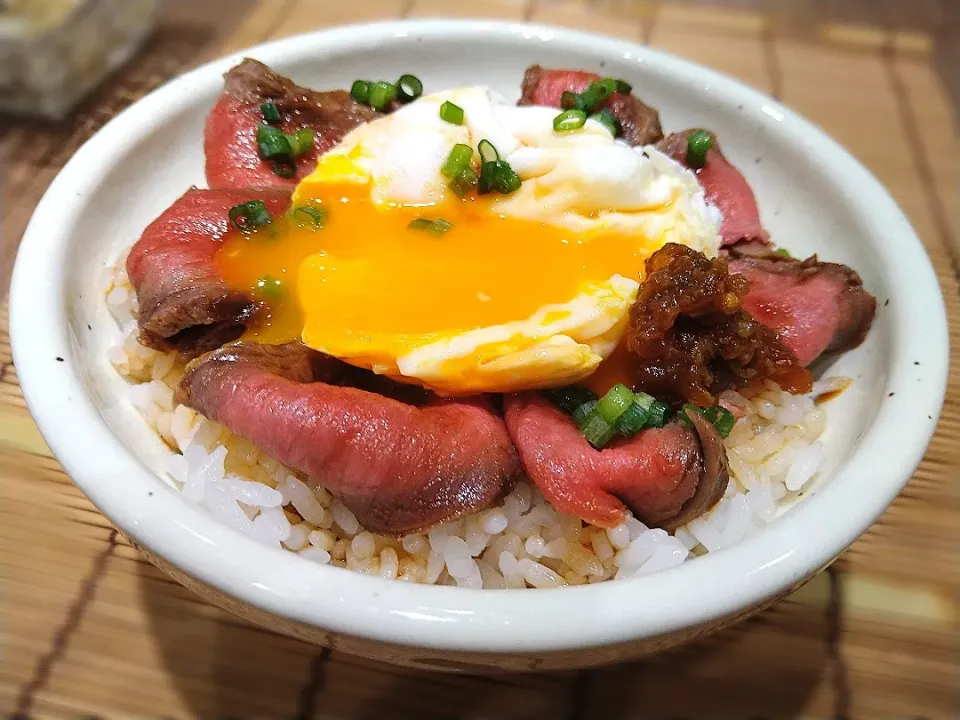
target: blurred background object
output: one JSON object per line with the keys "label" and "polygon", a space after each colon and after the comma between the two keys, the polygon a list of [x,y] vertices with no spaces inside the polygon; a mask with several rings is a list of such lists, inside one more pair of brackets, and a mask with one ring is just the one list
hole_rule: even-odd
{"label": "blurred background object", "polygon": [[0,0],[0,112],[62,119],[91,90],[112,71],[124,63],[140,46],[154,23],[158,0]]}

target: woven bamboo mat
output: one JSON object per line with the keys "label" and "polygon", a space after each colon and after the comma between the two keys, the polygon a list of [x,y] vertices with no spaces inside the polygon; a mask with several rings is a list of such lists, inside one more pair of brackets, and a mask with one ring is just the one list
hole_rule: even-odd
{"label": "woven bamboo mat", "polygon": [[[204,603],[145,563],[72,484],[52,458],[24,407],[11,358],[5,304],[0,305],[0,546],[3,577],[0,713],[33,717],[568,718],[957,718],[960,662],[957,598],[960,591],[960,527],[960,354],[953,352],[948,396],[937,434],[912,482],[879,522],[830,569],[792,597],[712,639],[640,662],[588,672],[488,678],[414,672],[332,653],[256,628]],[[5,172],[0,205],[0,292],[16,241],[42,192],[70,154],[108,118],[152,88],[203,60],[269,39],[332,24],[405,16],[452,15],[525,19],[578,27],[641,41],[719,69],[781,99],[815,121],[853,151],[893,192],[914,223],[936,266],[947,304],[954,347],[960,346],[958,127],[932,63],[937,2],[729,2],[725,10],[705,3],[609,2],[377,0],[349,3],[320,0],[172,1],[147,48],[62,125],[0,123],[0,167]],[[911,6],[909,28],[897,22],[905,4]]]}

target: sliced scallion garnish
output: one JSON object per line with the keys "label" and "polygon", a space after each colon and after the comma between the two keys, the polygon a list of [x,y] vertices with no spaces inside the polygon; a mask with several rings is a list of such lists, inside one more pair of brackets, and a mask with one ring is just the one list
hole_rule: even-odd
{"label": "sliced scallion garnish", "polygon": [[598,400],[594,399],[593,400],[589,400],[576,407],[571,414],[578,427],[581,426],[593,410]]}
{"label": "sliced scallion garnish", "polygon": [[397,98],[404,103],[408,103],[420,97],[423,92],[423,86],[421,81],[416,76],[409,74],[404,74],[398,80],[396,84],[397,92]]}
{"label": "sliced scallion garnish", "polygon": [[396,99],[397,93],[397,89],[395,85],[384,81],[379,81],[370,86],[369,97],[369,105],[374,109],[381,112],[387,109],[390,104]]}
{"label": "sliced scallion garnish", "polygon": [[259,200],[252,200],[233,206],[229,211],[228,216],[231,223],[235,228],[245,233],[249,233],[262,226],[269,225],[272,219],[263,201]]}
{"label": "sliced scallion garnish", "polygon": [[494,162],[500,159],[498,152],[493,144],[489,140],[483,139],[478,143],[478,151],[482,163]]}
{"label": "sliced scallion garnish", "polygon": [[578,426],[581,433],[594,448],[601,449],[613,438],[615,431],[615,426],[604,418],[599,411],[600,400],[587,416],[583,422]]}
{"label": "sliced scallion garnish", "polygon": [[713,140],[710,134],[704,130],[698,129],[689,136],[687,144],[686,161],[687,166],[696,169],[703,168],[706,162],[708,152],[713,146]]}
{"label": "sliced scallion garnish", "polygon": [[680,421],[689,426],[692,424],[688,414],[695,412],[701,415],[716,428],[721,437],[727,437],[735,424],[736,419],[731,412],[719,405],[707,408],[701,408],[695,405],[687,403],[683,405],[678,416]]}
{"label": "sliced scallion garnish", "polygon": [[455,144],[451,150],[441,169],[442,174],[448,178],[455,178],[461,174],[464,169],[470,167],[473,156],[473,149],[469,145],[463,144]]}
{"label": "sliced scallion garnish", "polygon": [[711,420],[721,437],[726,438],[732,430],[736,422],[735,416],[725,408],[719,405],[714,408],[716,411],[716,417]]}
{"label": "sliced scallion garnish", "polygon": [[568,109],[585,110],[585,104],[580,94],[570,91],[564,91],[561,95],[561,102],[560,104],[562,109]]}
{"label": "sliced scallion garnish", "polygon": [[506,161],[498,160],[483,163],[478,184],[478,192],[483,195],[494,191],[503,194],[510,194],[521,187],[521,179]]}
{"label": "sliced scallion garnish", "polygon": [[636,397],[630,389],[621,383],[614,386],[599,400],[595,410],[606,422],[612,425],[616,423],[619,418],[635,401]]}
{"label": "sliced scallion garnish", "polygon": [[619,93],[628,94],[632,92],[632,86],[625,81],[616,78],[615,83],[616,92]]}
{"label": "sliced scallion garnish", "polygon": [[257,129],[257,134],[256,136],[260,157],[266,159],[279,156],[290,155],[293,151],[288,137],[278,128],[265,124],[260,124]]}
{"label": "sliced scallion garnish", "polygon": [[283,284],[281,280],[267,274],[257,280],[255,288],[258,295],[268,299],[279,299],[283,294]]}
{"label": "sliced scallion garnish", "polygon": [[583,110],[573,109],[569,109],[563,111],[554,118],[553,123],[553,128],[555,132],[570,132],[582,128],[586,122],[587,116]]}
{"label": "sliced scallion garnish", "polygon": [[793,258],[789,251],[784,248],[779,248],[774,250],[774,254],[784,257],[789,258]]}
{"label": "sliced scallion garnish", "polygon": [[372,85],[369,81],[359,80],[354,81],[351,87],[350,94],[351,98],[358,103],[366,105],[369,103],[370,90]]}
{"label": "sliced scallion garnish", "polygon": [[271,101],[267,99],[260,107],[264,120],[268,123],[275,123],[281,121],[281,116],[275,104]]}
{"label": "sliced scallion garnish", "polygon": [[272,166],[273,172],[278,176],[285,179],[289,179],[295,177],[296,173],[296,167],[294,159],[290,156],[281,156],[273,159]]}
{"label": "sliced scallion garnish", "polygon": [[604,102],[616,92],[617,92],[617,81],[612,78],[604,78],[599,81],[594,82],[591,87],[596,89],[595,90],[600,103]]}
{"label": "sliced scallion garnish", "polygon": [[455,144],[441,168],[441,173],[451,181],[447,184],[459,197],[463,197],[466,193],[477,181],[477,176],[472,167],[473,150],[469,145],[461,144]]}
{"label": "sliced scallion garnish", "polygon": [[440,106],[439,113],[440,118],[446,122],[456,125],[462,125],[464,120],[464,112],[461,107],[449,101],[446,101]]}
{"label": "sliced scallion garnish", "polygon": [[326,215],[326,209],[309,206],[300,206],[293,209],[291,213],[291,218],[299,228],[314,230],[322,229]]}
{"label": "sliced scallion garnish", "polygon": [[314,137],[313,130],[309,128],[302,128],[291,134],[286,135],[288,141],[291,147],[292,155],[296,157],[314,148]]}
{"label": "sliced scallion garnish", "polygon": [[434,220],[424,217],[413,219],[408,225],[408,229],[429,232],[436,235],[442,235],[453,228],[453,224],[442,218],[438,218]]}
{"label": "sliced scallion garnish", "polygon": [[616,138],[622,134],[622,128],[620,122],[610,109],[605,108],[591,115],[590,118],[604,125],[611,133]]}
{"label": "sliced scallion garnish", "polygon": [[616,425],[616,431],[627,438],[632,437],[648,426],[649,416],[648,412],[640,402],[633,401],[628,409],[618,418]]}

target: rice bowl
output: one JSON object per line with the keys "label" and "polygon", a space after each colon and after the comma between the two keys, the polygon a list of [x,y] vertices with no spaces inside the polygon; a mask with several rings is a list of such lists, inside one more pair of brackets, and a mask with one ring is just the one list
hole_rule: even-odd
{"label": "rice bowl", "polygon": [[[71,189],[117,172],[112,164],[143,137],[165,126],[159,106],[179,119],[185,108],[204,105],[215,91],[217,75],[229,62],[184,78],[179,89],[148,99],[110,126],[112,130],[132,122],[119,143],[109,143],[102,134],[73,160],[56,182],[32,222],[19,257],[13,291],[12,328],[15,352],[26,396],[46,438],[71,475],[120,528],[159,559],[244,603],[255,619],[290,632],[290,621],[313,639],[329,643],[329,630],[353,652],[377,655],[379,643],[392,643],[396,661],[450,658],[463,651],[474,653],[476,663],[525,668],[531,656],[546,668],[611,660],[688,638],[687,628],[715,623],[774,597],[827,563],[874,519],[904,483],[930,435],[942,395],[946,351],[942,306],[933,287],[932,272],[909,228],[874,180],[836,146],[787,111],[719,76],[626,44],[559,31],[465,23],[412,23],[403,25],[403,34],[414,33],[428,44],[456,36],[458,43],[493,42],[504,52],[522,53],[531,41],[566,55],[580,53],[586,63],[597,59],[579,43],[587,42],[612,57],[625,53],[643,58],[641,65],[654,87],[668,79],[675,89],[708,82],[727,114],[735,115],[739,102],[756,109],[756,122],[765,123],[761,105],[782,111],[782,120],[767,126],[771,143],[786,152],[785,168],[795,163],[800,193],[819,193],[809,174],[849,180],[844,186],[860,188],[854,195],[839,195],[848,208],[819,197],[833,220],[848,229],[835,254],[843,261],[854,260],[879,292],[894,298],[873,341],[826,375],[854,376],[852,388],[826,407],[832,420],[822,437],[824,417],[800,427],[791,415],[819,412],[808,398],[788,401],[769,395],[749,399],[758,425],[794,427],[824,454],[817,491],[763,531],[762,539],[749,537],[717,554],[704,552],[722,545],[724,534],[744,536],[764,513],[760,494],[742,513],[748,496],[760,486],[750,472],[758,473],[757,460],[767,461],[784,439],[753,445],[753,436],[740,438],[748,447],[743,467],[733,469],[740,495],[724,500],[729,518],[716,518],[719,535],[687,538],[702,544],[698,559],[658,575],[655,585],[641,577],[625,582],[534,593],[537,601],[529,606],[512,592],[472,594],[469,589],[422,588],[412,583],[390,583],[322,567],[252,543],[231,531],[223,531],[202,514],[189,511],[180,495],[159,491],[165,484],[147,471],[126,447],[132,447],[156,473],[170,473],[171,448],[190,450],[191,458],[210,460],[217,443],[225,446],[226,473],[254,466],[268,475],[281,469],[243,448],[175,408],[167,390],[179,370],[171,360],[139,350],[126,337],[133,307],[123,307],[123,278],[97,279],[96,264],[88,259],[70,266],[66,255],[75,222],[87,237],[101,237],[99,258],[121,256],[123,239],[133,236],[167,199],[149,202],[122,225],[110,218],[102,232],[94,233],[85,206],[98,196],[92,183],[76,200]],[[415,537],[396,547],[356,530],[349,543],[368,559],[367,573],[391,572],[394,554],[399,575],[401,559],[423,556],[423,548]],[[326,538],[327,511],[333,520],[334,504],[325,507],[320,496],[314,524],[286,536],[297,547],[305,531],[313,559],[335,561],[334,546],[342,541],[347,564],[347,531]],[[621,570],[612,561],[643,536],[635,526],[609,533],[591,532],[589,551],[601,565],[600,579],[609,578]],[[397,25],[339,31],[324,37],[324,53],[342,53],[370,42],[384,43]],[[539,564],[562,577],[566,569],[548,554],[559,554],[559,542],[546,554],[547,545],[570,535],[548,537],[545,530],[529,545],[523,538],[524,569],[537,573]],[[292,66],[316,60],[316,39],[291,41],[265,48],[259,54],[265,60]],[[558,620],[591,600],[581,590],[621,607],[606,617],[587,617],[575,627],[557,629]],[[803,166],[802,155],[790,149],[801,136],[830,156],[832,168],[813,160]],[[166,198],[170,197],[173,176],[197,175],[189,148],[170,163]],[[690,582],[710,581],[716,591],[691,606],[678,602]],[[798,223],[797,237],[829,233],[826,226],[808,227],[786,210],[775,231]],[[510,502],[524,516],[542,507],[520,489]],[[816,468],[815,449],[795,462],[794,481]],[[877,451],[896,442],[905,450],[896,461],[877,461]],[[923,381],[909,376],[914,351],[925,354]],[[887,388],[899,390],[907,379],[919,388],[880,404]],[[269,509],[278,509],[277,495],[243,486],[243,492],[254,492]],[[623,593],[642,593],[645,603],[634,611],[625,609]],[[673,112],[690,114],[697,102],[682,92]],[[489,536],[503,521],[495,512],[477,524]],[[643,570],[641,546],[620,562],[635,570]],[[104,186],[118,194],[124,186],[123,172],[138,172],[134,163]],[[459,567],[455,551],[450,558],[467,584],[477,581],[472,566]],[[611,655],[587,649],[616,641],[628,643]],[[105,358],[138,383],[133,395]],[[478,543],[483,537],[463,526],[453,537]],[[783,186],[774,181],[757,193],[775,199]],[[906,429],[893,418],[914,415],[925,419]],[[466,610],[474,622],[465,624],[443,607]],[[86,459],[89,446],[97,449],[100,460],[95,471]],[[885,238],[901,252],[895,261],[877,238]],[[173,134],[167,133],[153,150],[170,151]],[[96,309],[108,306],[122,319],[119,331],[113,318]],[[63,431],[63,422],[84,430],[73,439]],[[135,397],[148,417],[148,425],[130,402]],[[284,522],[270,512],[282,529],[271,542],[280,545]],[[67,359],[50,370],[49,363],[54,354]],[[480,548],[479,559],[496,571],[500,568],[484,559],[487,550]],[[817,542],[807,543],[815,526],[822,534]],[[408,46],[401,42],[389,51],[400,54]],[[414,620],[419,607],[430,620]],[[675,554],[691,551],[681,540]],[[98,157],[99,171],[91,171],[92,158]],[[397,643],[420,650],[397,651]],[[297,485],[289,482],[288,493],[298,494]],[[132,425],[134,417],[150,437]],[[296,499],[280,490],[281,501]],[[909,292],[901,277],[911,275]],[[170,446],[162,450],[156,433]],[[598,576],[582,571],[577,579]],[[737,578],[736,588],[722,578]],[[485,568],[474,561],[481,579]],[[457,582],[450,572],[443,582]],[[56,204],[58,213],[43,212]],[[97,201],[110,204],[110,194]],[[352,608],[343,615],[343,601]],[[158,521],[174,516],[176,523]],[[71,311],[65,315],[65,295]]]}

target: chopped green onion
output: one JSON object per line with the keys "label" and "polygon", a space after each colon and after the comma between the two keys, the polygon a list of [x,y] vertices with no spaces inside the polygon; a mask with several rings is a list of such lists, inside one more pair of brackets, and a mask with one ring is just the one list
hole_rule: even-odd
{"label": "chopped green onion", "polygon": [[278,109],[272,101],[269,100],[260,105],[262,115],[267,123],[275,123],[281,121],[281,116]]}
{"label": "chopped green onion", "polygon": [[591,88],[594,88],[601,103],[605,101],[617,91],[618,85],[616,80],[612,78],[605,78],[592,84]]}
{"label": "chopped green onion", "polygon": [[436,235],[442,235],[453,228],[453,224],[443,218],[439,218],[435,220],[431,220],[428,218],[423,217],[415,219],[408,224],[408,229],[422,231],[426,231]]}
{"label": "chopped green onion", "polygon": [[419,230],[426,230],[432,228],[434,221],[424,217],[420,217],[413,220],[408,223],[408,229]]}
{"label": "chopped green onion", "polygon": [[293,178],[296,173],[296,169],[295,162],[291,156],[282,156],[274,159],[272,165],[273,172],[278,176],[286,179]]}
{"label": "chopped green onion", "polygon": [[438,218],[433,224],[433,231],[439,233],[444,233],[453,228],[453,223],[450,222],[442,218]]}
{"label": "chopped green onion", "polygon": [[618,384],[613,387],[599,400],[595,410],[609,424],[614,424],[617,420],[635,401],[635,395],[628,387],[622,384]]}
{"label": "chopped green onion", "polygon": [[292,154],[292,148],[288,137],[278,128],[265,124],[260,124],[257,129],[257,141],[260,157],[265,159]]}
{"label": "chopped green onion", "polygon": [[726,438],[730,433],[736,421],[735,416],[729,411],[721,406],[716,406],[716,418],[712,420],[714,425],[721,437]]}
{"label": "chopped green onion", "polygon": [[562,112],[555,117],[553,121],[553,128],[555,132],[568,132],[577,130],[583,127],[587,119],[587,115],[583,110],[573,109],[569,109]]}
{"label": "chopped green onion", "polygon": [[566,411],[571,413],[586,402],[598,400],[596,393],[586,387],[577,385],[568,386],[549,390],[545,393],[552,402]]}
{"label": "chopped green onion", "polygon": [[451,179],[456,178],[462,173],[464,169],[470,168],[473,156],[473,149],[468,145],[459,143],[454,145],[444,163],[441,167],[441,173],[446,177]]}
{"label": "chopped green onion", "polygon": [[448,186],[458,197],[463,198],[470,189],[477,184],[478,176],[472,167],[468,166],[449,182]]}
{"label": "chopped green onion", "polygon": [[610,109],[605,108],[591,115],[590,118],[604,125],[611,133],[616,138],[622,134],[622,127],[620,122]]}
{"label": "chopped green onion", "polygon": [[420,97],[423,92],[423,86],[421,81],[416,76],[408,74],[403,74],[396,83],[397,93],[397,98],[404,103],[408,103]]}
{"label": "chopped green onion", "polygon": [[441,168],[441,173],[450,179],[449,187],[460,197],[464,196],[467,190],[475,184],[477,180],[476,174],[472,167],[473,150],[469,145],[461,144],[455,144]]}
{"label": "chopped green onion", "polygon": [[272,219],[263,201],[259,200],[251,200],[232,207],[229,211],[228,216],[231,223],[235,228],[245,233],[249,233],[257,228],[271,223]]}
{"label": "chopped green onion", "polygon": [[649,418],[648,412],[640,402],[634,401],[616,422],[616,431],[627,438],[632,437],[647,426]]}
{"label": "chopped green onion", "polygon": [[478,185],[478,192],[483,195],[494,191],[503,194],[510,194],[521,187],[521,182],[519,177],[506,161],[497,161],[484,163],[482,167]]}
{"label": "chopped green onion", "polygon": [[701,415],[716,428],[721,437],[727,437],[735,424],[736,419],[730,411],[718,405],[708,408],[701,408],[695,405],[687,403],[683,405],[679,414],[680,421],[687,425],[692,425],[688,413],[695,412]]}
{"label": "chopped green onion", "polygon": [[258,295],[268,299],[277,299],[283,295],[283,285],[282,281],[268,274],[257,280],[256,285],[256,291]]}
{"label": "chopped green onion", "polygon": [[688,139],[686,157],[686,165],[695,169],[703,168],[706,162],[708,152],[713,146],[713,140],[710,134],[702,129],[698,129],[691,134]]}
{"label": "chopped green onion", "polygon": [[602,104],[603,100],[600,95],[600,92],[595,85],[592,85],[579,95],[582,104],[582,108],[586,113],[594,112]]}
{"label": "chopped green onion", "polygon": [[784,257],[789,258],[793,258],[789,251],[783,248],[779,248],[774,251],[775,254]]}
{"label": "chopped green onion", "polygon": [[351,98],[358,103],[366,105],[369,103],[370,92],[372,83],[357,79],[352,85],[350,93]]}
{"label": "chopped green onion", "polygon": [[440,118],[446,122],[456,125],[462,125],[464,120],[464,112],[461,107],[449,101],[446,101],[440,106],[439,113]]}
{"label": "chopped green onion", "polygon": [[616,92],[619,93],[628,94],[632,92],[632,86],[625,81],[618,79],[615,80]]}
{"label": "chopped green onion", "polygon": [[478,184],[478,193],[485,194],[495,191],[504,194],[510,194],[521,187],[520,178],[506,161],[501,160],[495,147],[489,140],[483,139],[478,143],[478,149],[481,159],[481,171]]}
{"label": "chopped green onion", "polygon": [[562,109],[570,109],[585,110],[585,104],[580,94],[570,91],[564,91],[561,95],[561,100],[560,104]]}
{"label": "chopped green onion", "polygon": [[300,206],[292,210],[291,218],[298,227],[313,230],[322,229],[326,215],[325,209],[308,206]]}
{"label": "chopped green onion", "polygon": [[384,111],[396,97],[397,93],[397,88],[393,84],[382,81],[378,81],[371,86],[369,93],[369,105],[374,109],[378,111]]}
{"label": "chopped green onion", "polygon": [[314,137],[313,130],[309,128],[302,128],[294,133],[286,135],[291,147],[293,157],[298,156],[314,148]]}
{"label": "chopped green onion", "polygon": [[483,138],[478,145],[478,151],[482,163],[494,162],[500,159],[498,152],[491,142]]}
{"label": "chopped green onion", "polygon": [[612,438],[615,432],[615,428],[613,424],[604,418],[600,411],[600,404],[604,401],[600,400],[579,427],[581,433],[593,447],[600,449],[604,447]]}
{"label": "chopped green onion", "polygon": [[647,408],[648,416],[647,427],[657,428],[662,427],[666,424],[666,419],[670,409],[668,405],[655,399],[652,404]]}
{"label": "chopped green onion", "polygon": [[579,428],[585,421],[597,404],[597,400],[589,400],[576,407],[572,412],[572,416]]}

